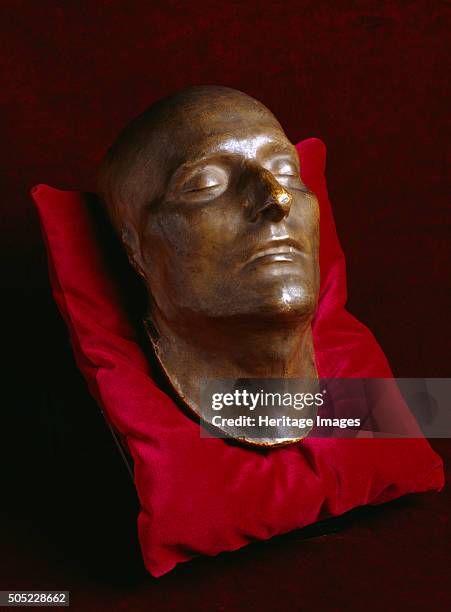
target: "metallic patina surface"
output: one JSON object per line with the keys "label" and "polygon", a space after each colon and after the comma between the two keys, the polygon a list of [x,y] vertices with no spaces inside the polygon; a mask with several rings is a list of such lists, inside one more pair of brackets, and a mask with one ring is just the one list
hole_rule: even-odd
{"label": "metallic patina surface", "polygon": [[[311,329],[319,292],[319,211],[317,199],[300,180],[298,155],[277,120],[264,105],[243,93],[232,89],[211,86],[189,88],[156,103],[125,128],[109,151],[100,169],[99,190],[132,265],[145,282],[149,299],[147,320],[150,340],[161,366],[176,393],[191,410],[201,417],[199,381],[203,379],[286,378],[317,379]],[[264,443],[279,444],[298,440],[277,438]],[[249,443],[262,444],[250,435],[243,438]]]}

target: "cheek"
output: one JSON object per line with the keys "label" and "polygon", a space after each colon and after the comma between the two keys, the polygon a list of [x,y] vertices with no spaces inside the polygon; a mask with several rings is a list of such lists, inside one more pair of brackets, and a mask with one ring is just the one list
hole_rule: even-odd
{"label": "cheek", "polygon": [[309,195],[310,205],[310,233],[312,237],[313,248],[317,255],[319,255],[319,249],[320,227],[320,212],[318,199],[314,194]]}
{"label": "cheek", "polygon": [[146,272],[149,276],[159,277],[163,276],[176,282],[186,283],[188,279],[211,274],[218,263],[224,264],[224,256],[227,251],[227,244],[230,239],[230,224],[223,211],[213,206],[174,212],[160,215],[149,222],[141,237],[142,254]]}
{"label": "cheek", "polygon": [[310,229],[312,253],[313,258],[315,282],[315,290],[318,294],[320,285],[320,268],[319,263],[320,241],[320,212],[318,199],[314,194],[309,196],[311,210],[310,221]]}
{"label": "cheek", "polygon": [[319,205],[317,197],[313,194],[303,194],[299,200],[295,203],[296,211],[295,219],[301,240],[309,255],[308,262],[306,270],[309,278],[312,294],[318,294],[320,282],[319,254],[320,242],[320,220]]}
{"label": "cheek", "polygon": [[309,253],[314,257],[318,257],[319,247],[319,206],[317,198],[314,194],[304,194],[298,198],[293,206],[295,212],[293,222],[297,224],[298,230],[303,241]]}

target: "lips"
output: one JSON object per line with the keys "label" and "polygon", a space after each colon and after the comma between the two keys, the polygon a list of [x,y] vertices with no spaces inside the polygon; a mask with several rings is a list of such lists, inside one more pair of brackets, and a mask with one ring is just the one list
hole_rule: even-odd
{"label": "lips", "polygon": [[292,262],[303,254],[296,240],[288,238],[269,241],[256,250],[246,262],[246,265],[262,260],[262,264],[265,260],[268,262]]}

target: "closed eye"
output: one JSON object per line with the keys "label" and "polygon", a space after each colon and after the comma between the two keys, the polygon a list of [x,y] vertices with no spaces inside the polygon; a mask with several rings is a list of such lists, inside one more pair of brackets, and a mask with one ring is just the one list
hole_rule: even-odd
{"label": "closed eye", "polygon": [[283,157],[274,159],[267,167],[275,176],[298,177],[298,169],[296,164],[289,158]]}
{"label": "closed eye", "polygon": [[182,189],[182,193],[193,193],[205,191],[221,187],[221,183],[214,183],[214,184],[202,186],[198,186],[198,187],[195,186]]}
{"label": "closed eye", "polygon": [[275,174],[276,179],[280,182],[281,185],[291,190],[300,191],[306,193],[310,193],[310,190],[306,187],[301,178],[300,174],[296,173],[286,174]]}
{"label": "closed eye", "polygon": [[228,176],[224,169],[218,166],[209,165],[204,167],[199,171],[188,177],[183,181],[179,188],[180,192],[184,194],[214,191],[219,189],[227,185]]}

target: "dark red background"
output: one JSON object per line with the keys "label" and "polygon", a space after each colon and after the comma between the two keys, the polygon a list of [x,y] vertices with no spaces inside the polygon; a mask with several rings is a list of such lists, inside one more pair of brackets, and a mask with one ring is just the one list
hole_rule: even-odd
{"label": "dark red background", "polygon": [[[101,545],[115,556],[108,537],[132,514],[133,494],[101,423],[73,364],[64,328],[49,296],[45,258],[36,215],[27,192],[33,184],[44,181],[61,188],[94,189],[95,166],[121,126],[155,99],[190,84],[213,83],[237,87],[258,98],[273,110],[294,142],[313,135],[322,138],[328,147],[328,183],[349,273],[349,309],[374,331],[398,376],[449,376],[449,189],[447,184],[449,83],[449,2],[428,0],[385,2],[355,1],[239,2],[79,0],[66,2],[3,0],[0,5],[2,82],[0,92],[4,134],[1,148],[2,192],[1,217],[5,230],[1,248],[4,353],[13,367],[5,388],[4,445],[7,450],[11,509],[19,530],[24,542],[20,553],[16,536],[10,536],[15,564],[5,560],[4,569],[10,585],[47,585],[51,562],[38,582],[31,579],[39,561],[62,553],[40,548],[49,538],[45,525],[52,525],[54,538],[59,542],[67,527],[67,507],[72,504],[72,530],[85,545],[87,536],[101,533]],[[435,498],[416,509],[400,505],[351,525],[352,534],[330,538],[311,565],[324,572],[324,565],[344,562],[349,571],[373,554],[368,571],[384,576],[383,559],[391,553],[375,540],[365,540],[368,529],[378,531],[388,521],[389,538],[401,538],[393,555],[399,565],[409,567],[409,528],[424,546],[431,542],[428,531],[416,532],[419,522],[435,523],[434,553],[406,569],[416,585],[429,566],[442,563],[440,520],[445,521],[443,502]],[[201,576],[206,573],[219,590],[218,608],[210,592],[208,609],[237,609],[250,604],[227,591],[245,588],[235,573],[240,566],[251,576],[254,567],[267,580],[273,563],[282,564],[287,545],[290,583],[276,582],[288,609],[296,609],[302,600],[293,564],[306,565],[296,544],[279,543],[239,556],[236,567],[230,559],[217,566],[219,572],[228,568],[230,581],[215,583],[209,563],[195,565],[199,591],[185,591],[190,570],[181,570],[179,583],[164,579],[192,603],[202,601]],[[56,585],[86,584],[83,553],[69,566]],[[362,575],[353,601],[362,603],[370,592],[382,606],[386,603],[379,584],[366,583]],[[92,447],[73,438],[87,420],[94,440]],[[119,494],[121,502],[108,521],[95,510],[100,499],[114,508]],[[367,551],[354,554],[341,537],[361,544]],[[165,600],[164,586],[153,592],[157,602]],[[303,549],[310,556],[320,547],[311,543]],[[411,525],[403,530],[402,516],[411,516]],[[31,543],[35,547],[36,559],[27,557]],[[317,589],[306,595],[311,607]],[[405,585],[402,602],[408,604],[408,589]],[[45,491],[46,504],[35,502]],[[109,567],[105,556],[97,564]],[[252,588],[245,597],[258,597]]]}

